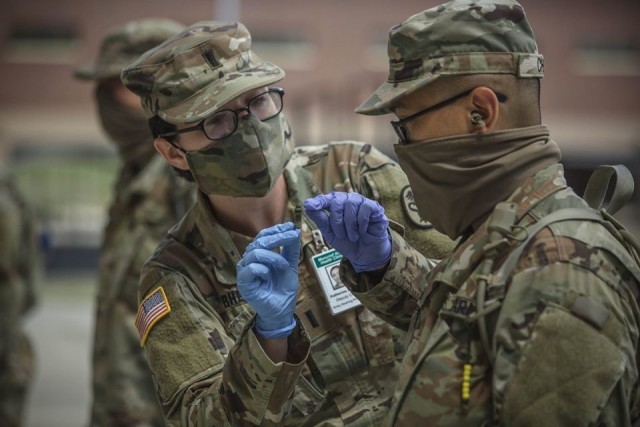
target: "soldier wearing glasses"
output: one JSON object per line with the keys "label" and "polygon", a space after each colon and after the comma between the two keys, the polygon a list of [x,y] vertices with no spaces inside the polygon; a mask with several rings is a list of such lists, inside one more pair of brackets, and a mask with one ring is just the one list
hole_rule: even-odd
{"label": "soldier wearing glasses", "polygon": [[[382,426],[637,426],[640,415],[638,376],[638,348],[640,325],[638,302],[640,275],[638,252],[615,219],[592,208],[567,185],[560,162],[560,149],[541,120],[540,83],[544,63],[523,7],[514,0],[454,0],[416,14],[389,30],[389,77],[356,111],[365,115],[393,114],[399,119],[392,122],[400,140],[395,148],[399,163],[410,179],[419,211],[440,231],[459,242],[451,255],[435,266],[407,247],[401,237],[387,231],[382,214],[367,207],[367,202],[349,197],[343,204],[335,203],[340,194],[321,195],[304,202],[308,213],[344,257],[340,272],[344,283],[366,305],[401,327],[408,325],[408,343],[391,409]],[[427,283],[418,301],[404,291],[416,283]],[[363,206],[374,221],[363,223],[358,212]],[[374,243],[363,248],[356,245],[363,237]]]}
{"label": "soldier wearing glasses", "polygon": [[[140,303],[136,323],[156,384],[157,391],[168,425],[377,425],[388,409],[397,375],[402,347],[398,332],[359,305],[334,313],[328,307],[335,302],[324,294],[320,275],[316,275],[311,259],[322,258],[323,266],[339,260],[301,209],[304,200],[317,194],[333,191],[360,192],[384,205],[397,230],[424,248],[427,255],[438,258],[449,252],[451,242],[411,216],[400,194],[409,183],[396,164],[366,143],[336,142],[321,146],[295,147],[291,128],[282,111],[284,90],[271,86],[284,78],[284,70],[259,58],[250,48],[251,36],[241,23],[199,22],[140,57],[122,72],[124,85],[139,95],[155,138],[154,147],[182,176],[196,182],[200,191],[194,208],[173,228],[144,267],[139,288]],[[276,228],[286,237],[276,240],[259,230],[284,222]]]}

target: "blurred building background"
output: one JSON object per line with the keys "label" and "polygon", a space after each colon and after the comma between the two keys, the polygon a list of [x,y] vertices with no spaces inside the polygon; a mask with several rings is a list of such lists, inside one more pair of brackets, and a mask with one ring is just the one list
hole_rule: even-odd
{"label": "blurred building background", "polygon": [[[210,19],[241,20],[252,33],[255,52],[286,69],[287,76],[281,85],[286,89],[285,110],[293,126],[296,142],[301,145],[324,143],[330,140],[353,139],[370,142],[392,157],[395,137],[386,117],[363,117],[352,112],[386,77],[386,41],[389,28],[409,16],[440,2],[409,0],[327,0],[317,1],[269,0],[25,0],[19,1],[0,1],[0,159],[11,164],[21,184],[40,211],[42,244],[47,248],[47,277],[68,287],[77,280],[60,280],[82,270],[90,286],[113,180],[118,164],[114,151],[100,130],[94,110],[92,85],[72,79],[74,68],[94,60],[102,36],[112,27],[134,19],[154,16],[171,18],[187,24]],[[640,34],[637,23],[640,16],[639,0],[619,0],[605,3],[594,0],[522,0],[545,58],[545,76],[542,87],[543,120],[563,150],[567,176],[579,193],[592,169],[599,164],[624,163],[634,172],[637,188],[640,175]],[[73,337],[74,359],[86,371],[91,318],[81,331]],[[638,195],[634,204],[620,213],[638,236]],[[73,380],[88,391],[87,372]],[[46,322],[41,316],[34,320],[33,333],[44,333],[37,322]],[[68,292],[87,296],[84,304],[91,304],[91,291]],[[57,308],[45,305],[43,312],[55,316]],[[74,312],[79,300],[72,299],[67,308]],[[79,413],[85,414],[84,402],[77,402]],[[64,307],[67,299],[60,297],[54,301]],[[80,314],[85,317],[92,311],[83,307]],[[51,394],[40,389],[40,400]]]}
{"label": "blurred building background", "polygon": [[[353,110],[386,76],[386,41],[388,29],[411,14],[438,3],[434,1],[398,0],[391,5],[387,0],[330,0],[307,2],[292,0],[107,0],[24,0],[20,2],[3,2],[0,20],[0,138],[5,156],[9,156],[44,214],[43,230],[52,249],[47,262],[64,267],[69,254],[61,248],[75,246],[95,249],[105,217],[104,204],[110,195],[110,180],[117,165],[114,152],[99,129],[94,110],[91,85],[72,79],[73,68],[94,61],[102,35],[114,26],[133,19],[164,15],[187,24],[212,18],[242,20],[253,34],[255,52],[287,70],[285,106],[298,144],[315,144],[338,139],[366,140],[393,157],[394,136],[387,117],[366,117],[353,114]],[[585,174],[597,164],[622,161],[637,170],[640,134],[640,34],[637,30],[640,2],[633,0],[619,0],[605,6],[597,0],[575,0],[560,2],[550,0],[522,1],[537,36],[540,50],[545,56],[546,76],[543,80],[543,117],[564,152],[568,173],[578,187],[583,184]],[[74,262],[90,262],[91,252],[74,253]]]}

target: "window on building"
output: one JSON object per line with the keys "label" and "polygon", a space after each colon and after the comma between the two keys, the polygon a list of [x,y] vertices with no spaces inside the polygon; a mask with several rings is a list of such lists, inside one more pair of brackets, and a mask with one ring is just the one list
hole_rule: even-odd
{"label": "window on building", "polygon": [[377,72],[384,72],[388,71],[388,63],[387,42],[386,39],[374,43],[368,46],[368,48],[363,52],[362,63],[363,67],[367,70]]}
{"label": "window on building", "polygon": [[286,35],[263,35],[255,34],[252,38],[252,50],[256,52],[260,57],[276,64],[288,71],[290,70],[305,71],[312,69],[316,65],[317,57],[317,50],[313,44],[302,37]]}
{"label": "window on building", "polygon": [[573,69],[576,74],[582,76],[620,76],[629,77],[640,76],[640,45],[629,42],[610,42],[603,41],[599,42],[586,42],[582,43],[574,50],[573,61]]}
{"label": "window on building", "polygon": [[78,44],[77,35],[71,26],[50,24],[46,25],[30,25],[14,25],[7,33],[7,38],[3,46],[2,57],[3,62],[18,63],[51,64],[72,64],[75,59],[76,48]]}

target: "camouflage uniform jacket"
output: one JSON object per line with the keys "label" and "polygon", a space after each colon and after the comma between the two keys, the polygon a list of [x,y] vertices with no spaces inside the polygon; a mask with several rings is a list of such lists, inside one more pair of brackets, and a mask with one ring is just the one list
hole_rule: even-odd
{"label": "camouflage uniform jacket", "polygon": [[[394,251],[389,269],[375,287],[343,261],[346,283],[366,306],[375,308],[398,325],[406,327],[412,312],[404,307],[414,298],[406,291],[426,278],[428,285],[418,302],[419,308],[412,317],[408,346],[387,425],[472,426],[499,424],[513,426],[627,426],[639,415],[638,372],[636,363],[640,315],[635,297],[640,274],[636,263],[622,245],[600,222],[570,220],[554,223],[538,232],[525,248],[505,285],[487,288],[485,309],[500,308],[485,316],[494,356],[490,362],[478,335],[477,289],[483,278],[482,270],[489,257],[487,221],[467,239],[460,243],[450,256],[433,269],[398,236],[394,236]],[[588,209],[586,203],[567,187],[561,165],[552,165],[525,181],[508,199],[517,204],[517,223],[525,228],[562,208]],[[523,228],[515,227],[513,236],[498,247],[493,266],[483,276],[490,281],[509,253],[518,246],[517,240],[524,236]],[[469,364],[468,381],[464,380],[464,366]],[[465,387],[470,391],[468,399],[461,398]]]}
{"label": "camouflage uniform jacket", "polygon": [[127,166],[122,170],[114,192],[114,199],[111,205],[109,222],[105,230],[101,252],[93,351],[93,390],[94,394],[91,426],[162,425],[163,419],[157,400],[153,383],[143,352],[139,347],[138,335],[133,325],[137,307],[137,290],[142,266],[151,255],[159,242],[193,203],[195,199],[195,186],[176,176],[162,157],[155,155],[137,174],[131,174]]}
{"label": "camouflage uniform jacket", "polygon": [[34,215],[31,207],[20,194],[12,177],[0,170],[0,324],[0,366],[5,360],[8,355],[7,351],[14,345],[20,330],[20,318],[36,303],[36,277],[38,265],[38,255]]}
{"label": "camouflage uniform jacket", "polygon": [[24,425],[24,416],[29,387],[32,383],[34,371],[34,356],[30,340],[23,330],[23,315],[36,304],[37,297],[36,284],[40,267],[35,225],[35,216],[31,206],[18,190],[12,177],[0,169],[0,425],[10,427]]}
{"label": "camouflage uniform jacket", "polygon": [[[305,328],[298,327],[289,339],[289,363],[274,364],[261,349],[252,330],[254,312],[242,299],[236,288],[236,263],[251,239],[228,230],[219,225],[204,195],[200,195],[197,205],[170,233],[144,268],[140,290],[141,300],[162,287],[171,308],[170,312],[152,327],[144,345],[168,425],[346,425],[351,426],[378,425],[388,410],[398,370],[401,350],[397,331],[362,307],[332,316],[326,303],[324,295],[310,265],[310,257],[320,251],[323,244],[315,245],[312,234],[312,221],[295,213],[306,199],[322,192],[338,191],[358,191],[387,205],[394,219],[415,232],[419,228],[405,217],[400,206],[400,194],[407,181],[397,164],[368,145],[348,141],[326,145],[297,148],[284,173],[289,193],[288,220],[297,221],[302,231],[302,249],[299,272],[300,286],[296,315]],[[419,239],[440,234],[427,230]]]}

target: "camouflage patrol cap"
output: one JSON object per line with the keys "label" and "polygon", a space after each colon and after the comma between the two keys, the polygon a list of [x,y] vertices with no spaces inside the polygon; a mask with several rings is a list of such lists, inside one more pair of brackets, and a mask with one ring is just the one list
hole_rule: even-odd
{"label": "camouflage patrol cap", "polygon": [[143,53],[161,43],[168,38],[183,30],[185,26],[175,21],[162,18],[150,18],[130,22],[109,31],[102,41],[99,54],[94,64],[77,69],[74,73],[75,77],[85,80],[98,80],[119,77],[124,67],[137,58]]}
{"label": "camouflage patrol cap", "polygon": [[274,64],[262,61],[251,49],[251,35],[243,24],[236,22],[205,21],[194,24],[155,48],[147,52],[124,70],[121,77],[126,87],[141,97],[143,109],[148,117],[156,115],[173,124],[193,122],[204,118],[238,96],[248,91],[280,81],[285,75],[284,71]]}
{"label": "camouflage patrol cap", "polygon": [[432,82],[441,76],[472,74],[513,74],[522,78],[541,78],[543,74],[543,58],[538,52],[534,34],[527,20],[522,6],[513,0],[454,0],[414,15],[390,30],[388,43],[389,71],[388,79],[357,109],[357,113],[373,115],[390,113],[395,102],[400,98]]}

